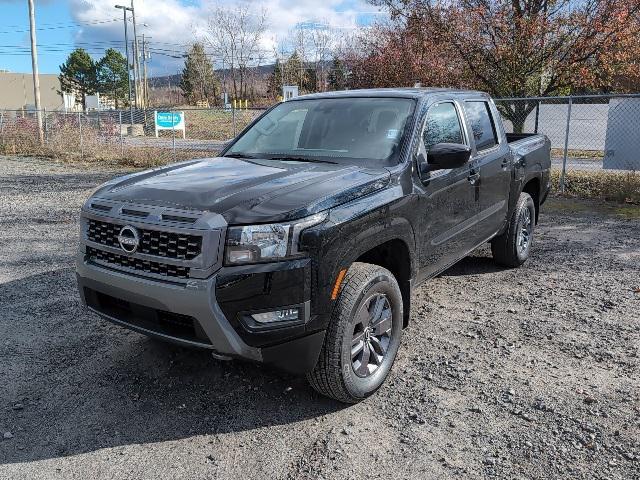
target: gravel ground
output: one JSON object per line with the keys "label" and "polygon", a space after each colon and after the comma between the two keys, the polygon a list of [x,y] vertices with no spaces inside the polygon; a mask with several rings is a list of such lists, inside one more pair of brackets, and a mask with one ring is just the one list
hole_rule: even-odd
{"label": "gravel ground", "polygon": [[40,160],[0,157],[0,478],[110,478],[290,478],[358,479],[367,478],[640,479],[640,390],[638,350],[640,346],[640,227],[636,209],[604,208],[595,203],[552,199],[542,214],[531,261],[518,271],[495,268],[485,248],[415,291],[412,318],[390,378],[377,394],[361,404],[347,407],[318,396],[301,379],[250,363],[216,361],[206,353],[160,344],[101,320],[79,307],[72,262],[77,236],[78,208],[94,186],[116,173],[91,167],[71,167]]}

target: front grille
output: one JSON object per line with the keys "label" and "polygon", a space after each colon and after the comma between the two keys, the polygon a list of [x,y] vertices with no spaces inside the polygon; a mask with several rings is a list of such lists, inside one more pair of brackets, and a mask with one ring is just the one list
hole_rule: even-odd
{"label": "front grille", "polygon": [[86,252],[89,259],[102,262],[113,265],[127,268],[141,272],[157,274],[168,277],[181,278],[188,278],[191,268],[144,260],[128,256],[116,254],[96,249],[91,247],[87,247]]}
{"label": "front grille", "polygon": [[[174,259],[191,260],[200,255],[202,248],[202,236],[171,232],[165,232],[154,230],[138,229],[140,236],[140,244],[138,248],[138,252],[150,255]],[[117,237],[123,225],[89,219],[88,224],[87,236],[89,240],[104,245],[114,247],[119,247],[119,243]]]}

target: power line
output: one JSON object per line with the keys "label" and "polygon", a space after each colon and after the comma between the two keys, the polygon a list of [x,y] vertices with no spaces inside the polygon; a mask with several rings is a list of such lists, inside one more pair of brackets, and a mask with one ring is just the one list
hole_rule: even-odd
{"label": "power line", "polygon": [[[112,23],[120,20],[118,19],[111,19],[109,20],[105,20],[90,22],[77,22],[72,24],[56,26],[46,27],[42,27],[36,28],[37,31],[54,30],[69,28],[75,28],[79,26],[88,26]],[[29,28],[24,30],[16,30],[0,31],[0,34],[27,33],[30,31]]]}

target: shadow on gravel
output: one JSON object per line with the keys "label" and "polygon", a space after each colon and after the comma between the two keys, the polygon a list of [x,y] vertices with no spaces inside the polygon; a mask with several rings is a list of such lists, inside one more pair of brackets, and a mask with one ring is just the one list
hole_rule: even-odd
{"label": "shadow on gravel", "polygon": [[462,276],[478,274],[495,273],[506,269],[496,264],[494,260],[490,257],[469,256],[460,261],[439,275],[444,277],[453,276]]}
{"label": "shadow on gravel", "polygon": [[[0,440],[0,464],[25,462],[80,454],[113,447],[178,440],[201,435],[247,432],[246,441],[252,442],[250,431],[275,425],[292,425],[340,410],[345,406],[319,396],[308,387],[304,378],[293,377],[262,366],[243,362],[221,362],[213,359],[208,352],[181,348],[155,341],[111,324],[83,310],[77,297],[73,271],[67,268],[0,284],[0,376],[3,384],[0,390],[0,432],[11,432],[13,438]],[[224,446],[224,437],[220,443],[212,438],[210,453]]]}

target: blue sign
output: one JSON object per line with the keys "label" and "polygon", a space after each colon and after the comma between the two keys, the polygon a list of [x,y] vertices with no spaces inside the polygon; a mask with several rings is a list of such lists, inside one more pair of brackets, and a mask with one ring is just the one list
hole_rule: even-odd
{"label": "blue sign", "polygon": [[177,130],[182,132],[182,137],[186,139],[185,117],[184,112],[161,112],[155,111],[155,135],[157,138],[160,130]]}
{"label": "blue sign", "polygon": [[155,117],[156,126],[161,129],[170,129],[174,128],[181,129],[184,121],[184,112],[156,112],[156,119]]}

